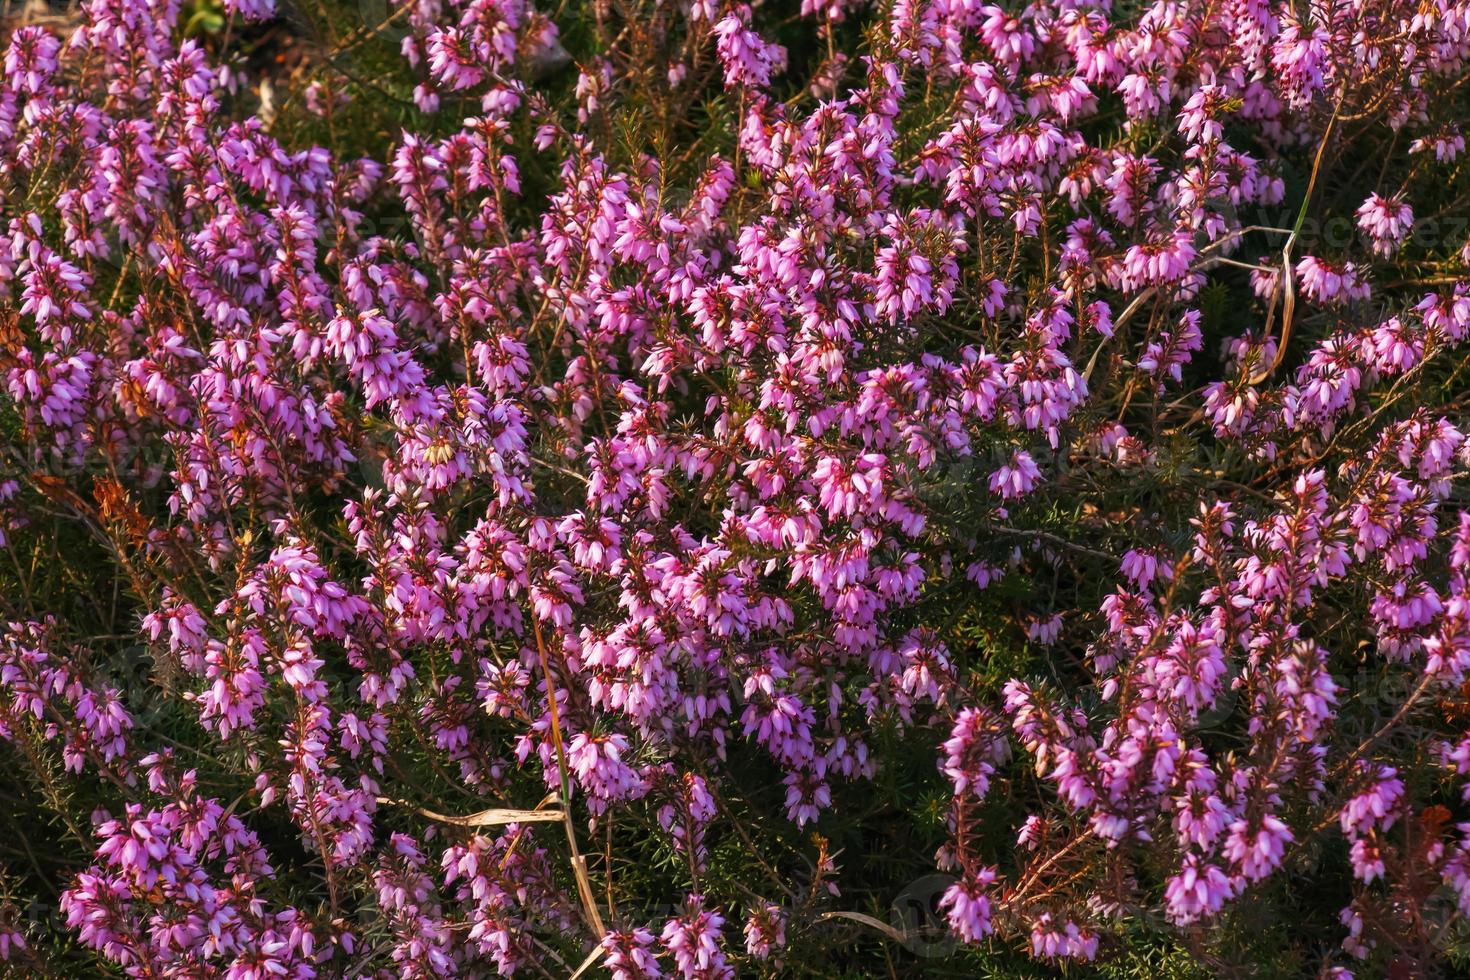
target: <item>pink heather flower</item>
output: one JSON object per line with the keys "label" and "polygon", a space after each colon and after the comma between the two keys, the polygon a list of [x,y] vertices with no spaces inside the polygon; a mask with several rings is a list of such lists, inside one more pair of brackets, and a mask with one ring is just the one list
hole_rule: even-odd
{"label": "pink heather flower", "polygon": [[1287,844],[1295,839],[1288,827],[1274,815],[1267,814],[1253,821],[1241,819],[1231,824],[1224,846],[1224,854],[1247,881],[1257,881],[1272,873],[1280,864]]}
{"label": "pink heather flower", "polygon": [[8,962],[20,952],[27,950],[27,942],[23,933],[12,928],[0,928],[0,962]]}
{"label": "pink heather flower", "polygon": [[968,873],[948,888],[940,899],[939,907],[945,914],[949,926],[963,942],[977,943],[993,932],[991,921],[991,903],[987,893],[989,887],[996,879],[995,870],[988,868],[980,868],[972,873]]}
{"label": "pink heather flower", "polygon": [[1424,349],[1424,334],[1411,322],[1399,317],[1393,317],[1373,329],[1365,345],[1364,360],[1384,375],[1396,375],[1412,369],[1422,360]]}
{"label": "pink heather flower", "polygon": [[1259,256],[1249,275],[1252,291],[1258,298],[1269,300],[1281,285],[1282,280],[1279,261],[1275,267],[1271,263],[1271,256]]}
{"label": "pink heather flower", "polygon": [[1434,134],[1420,137],[1411,142],[1409,149],[1410,153],[1432,153],[1438,163],[1448,163],[1454,161],[1465,150],[1465,138],[1455,125],[1450,124]]}
{"label": "pink heather flower", "polygon": [[1395,768],[1380,765],[1371,774],[1372,783],[1369,788],[1354,796],[1345,803],[1340,814],[1340,821],[1344,835],[1357,836],[1373,829],[1386,830],[1392,827],[1399,814],[1399,807],[1405,792],[1403,784],[1398,778]]}
{"label": "pink heather flower", "polygon": [[1196,250],[1187,234],[1180,232],[1158,241],[1130,246],[1124,256],[1123,267],[1125,281],[1130,288],[1169,285],[1180,281],[1186,276],[1196,256]]}
{"label": "pink heather flower", "polygon": [[883,231],[891,243],[878,250],[876,262],[877,284],[877,315],[894,323],[905,320],[921,310],[930,309],[943,314],[949,307],[959,272],[955,254],[963,240],[952,230],[944,227],[941,219],[922,209],[909,215],[905,221],[891,218]]}
{"label": "pink heather flower", "polygon": [[751,914],[744,928],[747,952],[753,957],[762,960],[770,958],[772,951],[784,947],[786,942],[786,916],[784,911],[779,905],[767,904],[758,907]]}
{"label": "pink heather flower", "polygon": [[953,785],[953,791],[956,796],[970,795],[977,799],[983,798],[988,791],[990,778],[996,771],[995,766],[1005,754],[1005,745],[992,729],[994,723],[990,715],[981,709],[965,707],[956,716],[950,735],[943,745],[944,757],[940,766]]}
{"label": "pink heather flower", "polygon": [[1017,835],[1017,845],[1029,851],[1033,851],[1040,847],[1045,830],[1045,824],[1040,816],[1033,814],[1027,817]]}
{"label": "pink heather flower", "polygon": [[1010,460],[991,475],[989,481],[990,490],[1005,499],[1015,499],[1030,493],[1042,479],[1040,470],[1028,452],[1018,450],[1014,452]]}
{"label": "pink heather flower", "polygon": [[1315,302],[1323,304],[1334,304],[1363,299],[1372,293],[1370,287],[1361,280],[1358,267],[1351,261],[1334,263],[1312,256],[1306,256],[1296,264],[1294,271],[1298,286],[1304,296]]}
{"label": "pink heather flower", "polygon": [[[1169,643],[1158,660],[1150,665],[1157,680],[1169,696],[1176,699],[1192,712],[1206,709],[1212,706],[1222,686],[1226,668],[1225,654],[1220,645],[1219,627],[1214,619],[1207,619],[1198,626],[1186,620],[1179,622]],[[1167,573],[1165,578],[1172,578],[1172,570],[1165,566],[1159,566]],[[1211,840],[1217,828],[1212,827],[1209,835]]]}
{"label": "pink heather flower", "polygon": [[1356,211],[1358,226],[1371,238],[1373,250],[1385,258],[1391,256],[1413,226],[1413,211],[1401,198],[1384,198],[1375,193],[1369,196]]}
{"label": "pink heather flower", "polygon": [[997,6],[989,6],[979,9],[979,15],[984,18],[980,26],[980,35],[1000,63],[1017,63],[1029,58],[1035,49],[1035,42],[1027,23],[1020,18],[1007,13]]}
{"label": "pink heather flower", "polygon": [[1171,377],[1176,383],[1182,380],[1182,367],[1190,361],[1193,353],[1202,349],[1202,337],[1199,325],[1200,313],[1194,309],[1184,313],[1175,327],[1161,332],[1158,340],[1150,343],[1138,361],[1139,368],[1149,373]]}
{"label": "pink heather flower", "polygon": [[414,87],[412,95],[414,104],[420,112],[431,114],[438,112],[440,102],[440,95],[429,86],[424,84],[420,84]]}
{"label": "pink heather flower", "polygon": [[1371,834],[1354,839],[1350,848],[1349,857],[1354,876],[1366,884],[1385,876],[1386,868],[1380,848],[1377,834]]}
{"label": "pink heather flower", "polygon": [[1178,129],[1191,143],[1218,142],[1223,136],[1223,128],[1218,118],[1223,112],[1228,101],[1226,91],[1214,85],[1203,85],[1193,93],[1180,109]]}
{"label": "pink heather flower", "polygon": [[918,629],[907,634],[900,643],[896,651],[903,668],[899,683],[904,692],[915,698],[938,700],[942,686],[947,686],[951,670],[947,649],[932,630]]}
{"label": "pink heather flower", "polygon": [[1109,338],[1113,336],[1113,324],[1111,308],[1106,302],[1100,300],[1089,304],[1084,310],[1082,327],[1089,327],[1104,337]]}
{"label": "pink heather flower", "polygon": [[1462,915],[1470,911],[1470,823],[1460,823],[1455,825],[1456,838],[1450,848],[1441,873],[1444,883],[1452,890],[1457,903],[1457,907]]}
{"label": "pink heather flower", "polygon": [[1087,962],[1095,958],[1099,943],[1097,934],[1070,921],[1058,927],[1053,925],[1051,915],[1047,913],[1041,916],[1032,927],[1031,944],[1033,955],[1041,959],[1072,959]]}
{"label": "pink heather flower", "polygon": [[664,975],[651,948],[655,940],[653,934],[645,928],[635,928],[630,930],[609,932],[601,941],[605,956],[604,962],[615,980],[653,980]]}
{"label": "pink heather flower", "polygon": [[822,811],[830,807],[832,802],[831,789],[827,782],[820,774],[811,772],[790,772],[783,779],[786,790],[785,799],[786,813],[799,827],[818,819]]}
{"label": "pink heather flower", "polygon": [[1326,85],[1324,68],[1327,60],[1328,31],[1315,22],[1305,25],[1292,18],[1284,22],[1282,31],[1271,47],[1271,66],[1280,76],[1284,95],[1288,104],[1295,108],[1305,107]]}
{"label": "pink heather flower", "polygon": [[1131,549],[1122,557],[1121,570],[1133,583],[1139,589],[1147,588],[1162,568],[1157,554],[1149,549]]}
{"label": "pink heather flower", "polygon": [[661,937],[662,944],[673,957],[679,975],[687,980],[728,980],[734,976],[734,971],[726,962],[720,945],[723,917],[716,912],[704,909],[703,896],[692,895],[687,899],[685,912],[667,922]]}
{"label": "pink heather flower", "polygon": [[310,84],[304,94],[304,101],[307,108],[312,115],[323,118],[329,115],[332,110],[344,107],[351,102],[350,93],[331,88],[318,81]]}
{"label": "pink heather flower", "polygon": [[19,90],[34,95],[41,93],[59,66],[58,57],[62,44],[57,36],[39,27],[31,26],[21,26],[10,35],[4,61],[6,75]]}
{"label": "pink heather flower", "polygon": [[1236,888],[1229,877],[1218,867],[1212,864],[1203,864],[1193,855],[1188,855],[1179,873],[1169,879],[1166,889],[1167,913],[1171,921],[1182,925],[1213,917],[1236,892]]}
{"label": "pink heather flower", "polygon": [[1051,645],[1057,641],[1064,623],[1064,617],[1062,613],[1056,613],[1043,618],[1035,618],[1027,623],[1027,638],[1043,645]]}
{"label": "pink heather flower", "polygon": [[426,46],[429,54],[429,67],[436,81],[444,88],[450,91],[462,90],[480,84],[485,78],[481,65],[491,60],[489,46],[483,42],[476,44],[465,32],[452,28],[434,31],[428,38]]}
{"label": "pink heather flower", "polygon": [[230,12],[238,14],[246,20],[259,21],[269,19],[275,12],[274,0],[227,0],[225,6]]}
{"label": "pink heather flower", "polygon": [[1339,920],[1349,931],[1342,941],[1342,948],[1350,955],[1363,959],[1367,957],[1376,943],[1364,940],[1363,933],[1365,924],[1361,914],[1354,906],[1350,906],[1340,911]]}
{"label": "pink heather flower", "polygon": [[622,734],[594,735],[578,732],[566,745],[567,762],[578,781],[589,793],[588,806],[595,813],[601,813],[609,803],[625,800],[642,795],[648,788],[634,770],[623,761],[622,757],[629,747],[629,740]]}
{"label": "pink heather flower", "polygon": [[713,27],[718,55],[724,67],[727,84],[761,89],[768,85],[773,75],[785,69],[787,52],[781,46],[768,43],[748,27],[745,17],[738,13],[730,13]]}

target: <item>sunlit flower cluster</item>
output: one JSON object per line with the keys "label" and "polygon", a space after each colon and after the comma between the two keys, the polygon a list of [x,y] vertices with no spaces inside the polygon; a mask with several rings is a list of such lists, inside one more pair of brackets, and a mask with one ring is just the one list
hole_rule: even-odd
{"label": "sunlit flower cluster", "polygon": [[[380,156],[352,157],[278,134],[238,91],[250,80],[213,45],[181,38],[178,0],[88,0],[74,34],[27,26],[10,33],[0,88],[0,398],[7,451],[0,476],[0,546],[10,552],[0,659],[0,733],[22,761],[96,802],[63,818],[89,841],[58,902],[73,940],[132,977],[571,975],[585,960],[617,978],[719,978],[782,965],[841,917],[845,864],[821,836],[919,747],[943,831],[913,875],[948,874],[937,908],[962,948],[1000,942],[1044,962],[1104,957],[1141,915],[1205,942],[1226,909],[1298,874],[1302,850],[1333,836],[1346,856],[1324,971],[1367,970],[1470,913],[1470,512],[1464,511],[1468,243],[1415,230],[1466,207],[1455,169],[1470,61],[1470,1],[1023,2],[805,0],[789,9],[718,0],[587,6],[577,37],[526,0],[414,0],[395,8],[415,120]],[[60,600],[19,588],[57,522],[107,561],[178,727],[150,723],[151,702],[101,668],[107,652]],[[666,855],[666,893],[628,894],[617,848],[635,840]],[[313,119],[345,111],[348,77],[302,96]],[[0,959],[40,957],[34,937],[4,927]],[[274,17],[271,0],[231,0],[239,24]],[[1403,895],[1449,895],[1420,911]]]}

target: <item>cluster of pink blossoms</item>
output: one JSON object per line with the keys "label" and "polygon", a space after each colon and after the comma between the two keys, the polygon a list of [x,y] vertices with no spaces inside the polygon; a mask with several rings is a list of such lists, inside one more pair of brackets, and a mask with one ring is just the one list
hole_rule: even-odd
{"label": "cluster of pink blossoms", "polygon": [[[1155,3],[802,0],[799,13],[726,0],[585,5],[574,44],[525,0],[410,0],[392,9],[418,127],[369,158],[334,152],[339,113],[377,88],[327,59],[301,97],[327,147],[279,134],[215,41],[181,40],[178,0],[87,0],[74,33],[13,29],[0,82],[0,538],[7,624],[0,639],[0,735],[34,778],[14,793],[52,809],[79,861],[56,886],[65,930],[97,959],[134,977],[425,977],[512,975],[716,978],[786,966],[872,918],[843,904],[863,858],[829,841],[896,819],[870,798],[918,745],[944,830],[911,873],[949,875],[938,904],[962,956],[1001,944],[1042,961],[1107,958],[1144,919],[1206,951],[1230,909],[1275,887],[1289,895],[1330,839],[1344,853],[1323,975],[1425,964],[1470,910],[1470,546],[1463,376],[1470,325],[1470,246],[1441,234],[1469,197],[1457,172],[1470,48],[1468,0],[1159,0]],[[104,631],[86,573],[32,590],[58,539],[105,570],[114,618]],[[0,959],[44,970],[51,945],[3,914]],[[147,687],[120,687],[107,662],[118,641],[147,646]],[[241,23],[273,17],[271,0],[234,1]]]}

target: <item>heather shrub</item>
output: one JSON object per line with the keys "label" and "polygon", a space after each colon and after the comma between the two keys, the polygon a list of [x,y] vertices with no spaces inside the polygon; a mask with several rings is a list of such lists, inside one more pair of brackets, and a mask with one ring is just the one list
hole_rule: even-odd
{"label": "heather shrub", "polygon": [[0,963],[19,976],[231,977],[749,976],[1425,976],[1470,970],[1470,515],[1466,511],[1470,181],[1463,173],[1470,5],[1460,0],[806,1],[417,0],[389,5],[314,0],[90,0],[8,23],[0,98],[0,738],[5,756],[0,863]]}

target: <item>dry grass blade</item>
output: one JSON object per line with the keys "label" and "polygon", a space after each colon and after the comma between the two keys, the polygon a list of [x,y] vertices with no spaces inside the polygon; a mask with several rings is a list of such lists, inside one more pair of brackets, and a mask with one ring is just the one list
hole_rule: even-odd
{"label": "dry grass blade", "polygon": [[818,916],[818,921],[828,921],[834,919],[848,919],[870,927],[882,933],[900,944],[906,944],[908,940],[904,934],[887,923],[866,914],[852,911],[831,911]]}
{"label": "dry grass blade", "polygon": [[[560,802],[559,795],[549,794],[535,809],[493,808],[462,816],[442,814],[428,809],[415,807],[415,812],[430,820],[455,826],[468,827],[500,826],[515,823],[544,822],[558,822],[564,820],[565,812],[559,809],[546,809],[546,807]],[[378,797],[379,804],[394,804],[398,802],[384,797]]]}
{"label": "dry grass blade", "polygon": [[602,958],[604,949],[599,945],[592,950],[582,962],[574,973],[573,972],[568,980],[577,980],[582,976]]}
{"label": "dry grass blade", "polygon": [[1274,314],[1276,300],[1284,288],[1284,303],[1281,333],[1275,354],[1269,365],[1248,380],[1252,386],[1259,385],[1268,379],[1283,362],[1290,339],[1295,307],[1295,297],[1292,250],[1303,225],[1318,179],[1326,149],[1339,115],[1345,93],[1340,93],[1317,149],[1309,179],[1293,229],[1282,250],[1282,278],[1276,283],[1272,296],[1266,331],[1270,332],[1270,316]]}
{"label": "dry grass blade", "polygon": [[[533,617],[532,623],[539,659],[545,681],[548,711],[563,796],[570,797],[570,782],[558,711],[555,685],[539,620]],[[578,846],[574,825],[569,809],[563,809],[562,819],[570,851],[572,869],[586,920],[595,935],[602,937],[607,931],[598,908],[585,861]]]}

